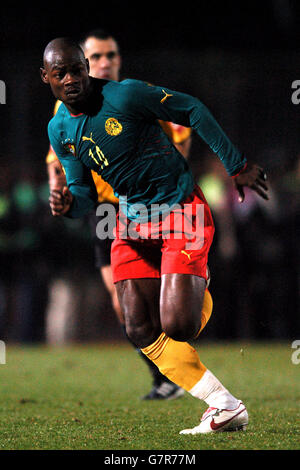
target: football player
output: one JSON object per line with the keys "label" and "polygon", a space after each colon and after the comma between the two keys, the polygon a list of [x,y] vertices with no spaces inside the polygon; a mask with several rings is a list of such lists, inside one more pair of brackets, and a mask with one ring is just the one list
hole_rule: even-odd
{"label": "football player", "polygon": [[[180,432],[184,434],[195,434],[244,429],[248,423],[248,414],[244,403],[232,395],[200,360],[196,351],[188,342],[199,335],[210,317],[212,306],[205,310],[208,275],[207,260],[214,233],[214,225],[209,207],[200,188],[196,184],[187,162],[165,135],[156,120],[171,121],[193,129],[220,158],[228,174],[233,180],[241,202],[244,198],[244,187],[249,187],[264,199],[268,199],[265,172],[258,165],[249,163],[244,155],[235,147],[203,103],[195,97],[159,86],[150,86],[138,80],[108,81],[90,77],[88,62],[78,44],[67,38],[57,38],[49,43],[44,52],[44,65],[41,69],[42,80],[49,85],[55,97],[63,102],[54,118],[49,122],[48,131],[51,144],[65,170],[67,184],[62,191],[51,191],[49,200],[53,215],[80,217],[94,208],[97,201],[97,194],[90,170],[98,172],[112,187],[120,205],[115,238],[112,245],[111,256],[112,272],[125,322],[127,335],[160,370],[168,378],[193,396],[206,402],[209,406],[198,426]],[[164,220],[173,215],[169,236],[164,238]],[[123,229],[133,225],[136,231],[124,235]],[[153,237],[135,236],[148,230]],[[189,213],[189,230],[182,229]],[[142,205],[147,210],[137,217],[138,210]],[[202,213],[202,223],[197,219],[198,211]],[[202,228],[203,237],[197,237]]]}
{"label": "football player", "polygon": [[[91,76],[96,78],[119,81],[122,62],[118,43],[110,33],[100,28],[87,33],[82,39],[80,43],[86,57],[89,61]],[[103,217],[97,216],[95,211],[88,214],[92,240],[94,245],[95,265],[100,272],[105,286],[110,295],[113,308],[125,334],[125,323],[124,316],[121,310],[115,286],[112,277],[110,255],[112,238],[99,239],[96,234],[96,226]],[[172,399],[182,396],[184,391],[162,374],[156,366],[137,348],[140,356],[147,365],[152,377],[152,389],[143,398],[147,400]],[[182,154],[187,159],[191,143],[191,129],[174,123],[161,121],[160,125]],[[60,163],[51,145],[46,158],[50,190],[61,190],[66,183],[65,176]],[[111,186],[96,172],[92,170],[91,172],[97,191],[99,203],[108,203],[113,204],[117,212],[118,201]],[[54,108],[55,115],[62,101],[57,101]]]}

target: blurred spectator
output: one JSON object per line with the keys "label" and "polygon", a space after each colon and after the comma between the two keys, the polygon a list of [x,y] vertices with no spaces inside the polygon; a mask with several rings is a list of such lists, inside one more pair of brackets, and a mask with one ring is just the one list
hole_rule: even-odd
{"label": "blurred spectator", "polygon": [[214,303],[214,313],[207,327],[206,337],[213,338],[230,338],[236,336],[236,323],[237,301],[236,295],[237,281],[240,275],[240,269],[238,261],[238,243],[230,198],[232,186],[232,182],[228,176],[221,162],[213,155],[209,153],[205,159],[206,167],[203,171],[198,182],[210,206],[214,220],[216,232],[209,258],[209,265],[211,272],[211,282],[210,289]]}
{"label": "blurred spectator", "polygon": [[12,241],[13,235],[16,230],[16,221],[10,196],[10,189],[12,177],[11,170],[6,161],[1,161],[0,184],[0,267],[1,265],[0,274],[0,338],[5,340],[11,308],[13,273],[13,268],[15,260],[15,255]]}
{"label": "blurred spectator", "polygon": [[300,152],[292,165],[284,174],[280,174],[276,183],[276,187],[278,192],[278,202],[281,209],[281,227],[280,236],[284,242],[285,250],[285,263],[284,270],[282,274],[283,282],[287,290],[287,303],[285,309],[286,313],[290,319],[290,327],[291,331],[290,336],[293,337],[300,334],[300,250],[299,246],[300,232]]}
{"label": "blurred spectator", "polygon": [[209,156],[206,173],[200,178],[199,183],[212,209],[216,227],[216,237],[212,248],[209,262],[212,274],[211,292],[215,301],[209,335],[218,338],[247,338],[252,339],[275,338],[290,338],[294,336],[295,328],[299,328],[299,249],[297,243],[297,230],[299,236],[299,225],[300,165],[298,161],[296,170],[280,178],[280,186],[270,181],[270,201],[260,200],[252,191],[247,191],[244,203],[240,204],[232,184],[219,161]]}
{"label": "blurred spectator", "polygon": [[[48,201],[49,190],[47,181],[37,177],[32,165],[24,162],[19,166],[17,176],[13,172],[12,167],[6,161],[1,164],[0,185],[0,260],[1,264],[0,277],[0,338],[6,341],[21,342],[30,342],[45,341],[45,312],[48,301],[48,294],[49,284],[54,273],[61,273],[72,265],[72,272],[76,271],[84,272],[85,266],[84,259],[88,259],[88,234],[86,230],[80,230],[79,224],[72,221],[58,221],[51,217]],[[78,253],[76,262],[71,262],[70,249]]]}

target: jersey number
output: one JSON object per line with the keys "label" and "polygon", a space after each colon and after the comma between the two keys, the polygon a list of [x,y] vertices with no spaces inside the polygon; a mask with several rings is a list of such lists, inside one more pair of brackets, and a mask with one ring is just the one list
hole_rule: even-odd
{"label": "jersey number", "polygon": [[96,164],[100,166],[101,170],[103,170],[104,166],[108,166],[109,165],[108,161],[99,147],[96,144],[95,150],[96,148],[96,153],[99,159],[99,162],[97,159],[94,155],[93,151],[90,148],[89,151],[89,156],[94,160]]}

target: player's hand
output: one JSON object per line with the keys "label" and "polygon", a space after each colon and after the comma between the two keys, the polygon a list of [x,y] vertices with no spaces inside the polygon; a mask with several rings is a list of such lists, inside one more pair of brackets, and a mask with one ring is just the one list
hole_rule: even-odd
{"label": "player's hand", "polygon": [[61,216],[67,213],[69,210],[71,206],[73,200],[73,196],[71,192],[69,190],[67,186],[64,186],[62,191],[60,191],[55,189],[50,191],[50,195],[49,200],[51,211],[53,216]]}
{"label": "player's hand", "polygon": [[50,163],[47,164],[48,177],[48,181],[50,190],[57,190],[62,191],[64,186],[66,186],[66,178],[59,160],[55,160]]}
{"label": "player's hand", "polygon": [[256,192],[260,196],[267,201],[269,198],[267,194],[268,188],[266,181],[267,177],[263,169],[259,166],[255,164],[248,163],[245,169],[241,171],[238,175],[234,177],[234,183],[237,190],[239,194],[239,202],[243,202],[245,198],[244,189],[242,189],[246,186],[250,188]]}

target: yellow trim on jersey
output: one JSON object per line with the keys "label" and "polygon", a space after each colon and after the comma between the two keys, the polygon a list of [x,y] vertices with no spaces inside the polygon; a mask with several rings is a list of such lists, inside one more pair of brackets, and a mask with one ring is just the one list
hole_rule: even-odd
{"label": "yellow trim on jersey", "polygon": [[54,117],[57,112],[59,108],[62,103],[60,100],[57,100],[55,104],[54,109],[53,115]]}
{"label": "yellow trim on jersey", "polygon": [[118,203],[118,198],[115,197],[112,187],[106,182],[103,180],[101,176],[92,170],[91,172],[96,188],[98,195],[98,202],[102,202],[106,201],[114,203]]}

